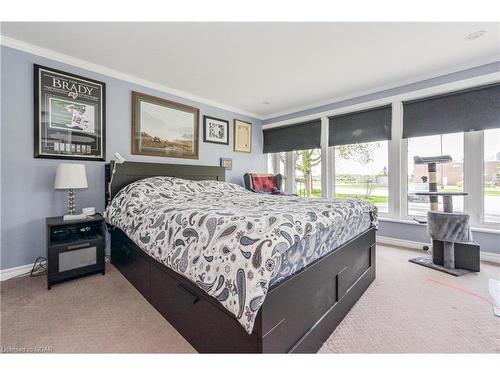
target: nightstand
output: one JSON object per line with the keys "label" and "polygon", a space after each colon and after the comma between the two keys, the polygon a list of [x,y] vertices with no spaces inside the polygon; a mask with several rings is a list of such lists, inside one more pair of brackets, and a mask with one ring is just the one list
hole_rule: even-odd
{"label": "nightstand", "polygon": [[62,217],[51,217],[46,219],[47,233],[47,286],[49,290],[53,284],[87,275],[97,273],[105,274],[105,226],[104,219],[101,215],[97,214],[84,219],[64,221]]}

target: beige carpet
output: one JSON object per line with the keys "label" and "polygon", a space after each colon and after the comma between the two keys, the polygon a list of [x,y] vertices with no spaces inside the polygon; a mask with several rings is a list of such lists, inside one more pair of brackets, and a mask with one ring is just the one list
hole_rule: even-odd
{"label": "beige carpet", "polygon": [[[351,353],[448,352],[463,353],[500,352],[500,318],[494,317],[489,300],[487,283],[489,278],[500,279],[500,267],[483,263],[481,273],[466,275],[458,278],[410,263],[408,259],[417,255],[414,251],[379,246],[377,257],[377,278],[321,349],[320,353]],[[177,353],[194,352],[193,348],[143,298],[114,267],[109,266],[106,276],[95,275],[54,286],[51,291],[47,291],[44,277],[12,279],[1,283],[1,346],[3,351],[10,351],[14,348],[27,348],[22,350],[42,350],[46,348],[55,352],[150,352]]]}

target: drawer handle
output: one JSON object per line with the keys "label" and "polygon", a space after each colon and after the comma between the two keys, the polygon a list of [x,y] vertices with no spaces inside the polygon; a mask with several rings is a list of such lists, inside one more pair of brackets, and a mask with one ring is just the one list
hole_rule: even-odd
{"label": "drawer handle", "polygon": [[181,284],[178,284],[177,287],[182,294],[192,302],[192,304],[196,304],[198,302],[199,298],[193,293],[188,289]]}
{"label": "drawer handle", "polygon": [[80,244],[68,246],[67,247],[68,250],[72,250],[88,247],[90,247],[91,244],[89,243],[84,243]]}

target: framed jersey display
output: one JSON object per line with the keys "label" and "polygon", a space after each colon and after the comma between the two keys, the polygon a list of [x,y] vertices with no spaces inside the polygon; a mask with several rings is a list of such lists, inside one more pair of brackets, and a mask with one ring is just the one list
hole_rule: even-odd
{"label": "framed jersey display", "polygon": [[34,154],[35,158],[49,158],[105,161],[105,83],[34,64]]}

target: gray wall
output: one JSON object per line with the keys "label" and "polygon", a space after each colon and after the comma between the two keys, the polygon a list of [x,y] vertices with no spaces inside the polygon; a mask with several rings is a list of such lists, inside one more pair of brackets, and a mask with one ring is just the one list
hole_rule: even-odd
{"label": "gray wall", "polygon": [[[39,64],[106,82],[107,136],[107,161],[113,159],[113,153],[118,152],[128,160],[148,162],[218,165],[220,157],[233,157],[233,170],[227,172],[227,181],[243,184],[242,175],[248,171],[264,172],[266,168],[266,159],[262,152],[262,140],[261,121],[217,108],[177,97],[124,81],[63,64],[3,46],[1,50],[1,188],[1,252],[0,265],[2,269],[33,263],[36,257],[45,255],[45,217],[61,215],[66,211],[66,192],[54,191],[53,186],[56,166],[63,160],[33,159],[33,63]],[[154,157],[132,156],[130,152],[131,114],[131,90],[161,97],[194,106],[200,109],[200,149],[199,160],[194,160]],[[77,208],[95,206],[98,211],[104,210],[104,162],[85,162],[87,170],[89,188],[77,192]],[[230,121],[230,142],[229,146],[202,143],[202,118],[204,114],[210,115]],[[253,123],[252,154],[233,152],[233,132],[232,125],[234,117]]]}
{"label": "gray wall", "polygon": [[298,117],[319,113],[366,102],[414,91],[430,87],[467,79],[500,71],[500,61],[473,68],[421,81],[414,83],[385,90],[341,101],[331,103],[301,111],[291,113],[264,120],[262,124],[267,124],[292,119]]}
{"label": "gray wall", "polygon": [[[429,243],[429,239],[426,233],[426,229],[425,225],[402,222],[393,222],[380,220],[379,225],[379,229],[377,235],[394,238],[405,240],[425,243]],[[481,251],[500,254],[500,235],[498,234],[473,231],[473,238],[481,247]]]}
{"label": "gray wall", "polygon": [[[0,50],[1,56],[1,94],[0,170],[1,174],[0,193],[1,226],[0,237],[1,250],[0,267],[4,269],[31,263],[36,257],[45,254],[45,242],[44,223],[45,217],[63,214],[66,207],[66,194],[52,190],[55,168],[60,161],[33,159],[33,82],[32,63],[40,64],[104,81],[107,85],[107,160],[112,159],[115,152],[120,152],[126,159],[135,161],[218,165],[220,156],[233,157],[234,169],[226,174],[229,181],[242,184],[242,174],[248,171],[265,171],[267,159],[261,154],[262,144],[261,121],[170,95],[127,82],[67,65],[2,46]],[[203,113],[233,121],[234,117],[253,122],[253,154],[233,153],[232,127],[229,146],[221,146],[200,142],[200,159],[195,161],[167,158],[132,156],[130,152],[130,130],[131,104],[130,93],[134,90],[195,106],[200,109],[200,129]],[[500,62],[381,92],[267,120],[266,123],[323,111],[435,85],[485,74],[500,70]],[[86,162],[89,188],[77,193],[77,207],[94,206],[101,212],[104,207],[103,197],[104,183],[104,162]],[[425,229],[420,226],[402,223],[380,222],[380,235],[422,242],[426,240]],[[475,238],[485,251],[500,253],[500,235],[475,232]]]}

